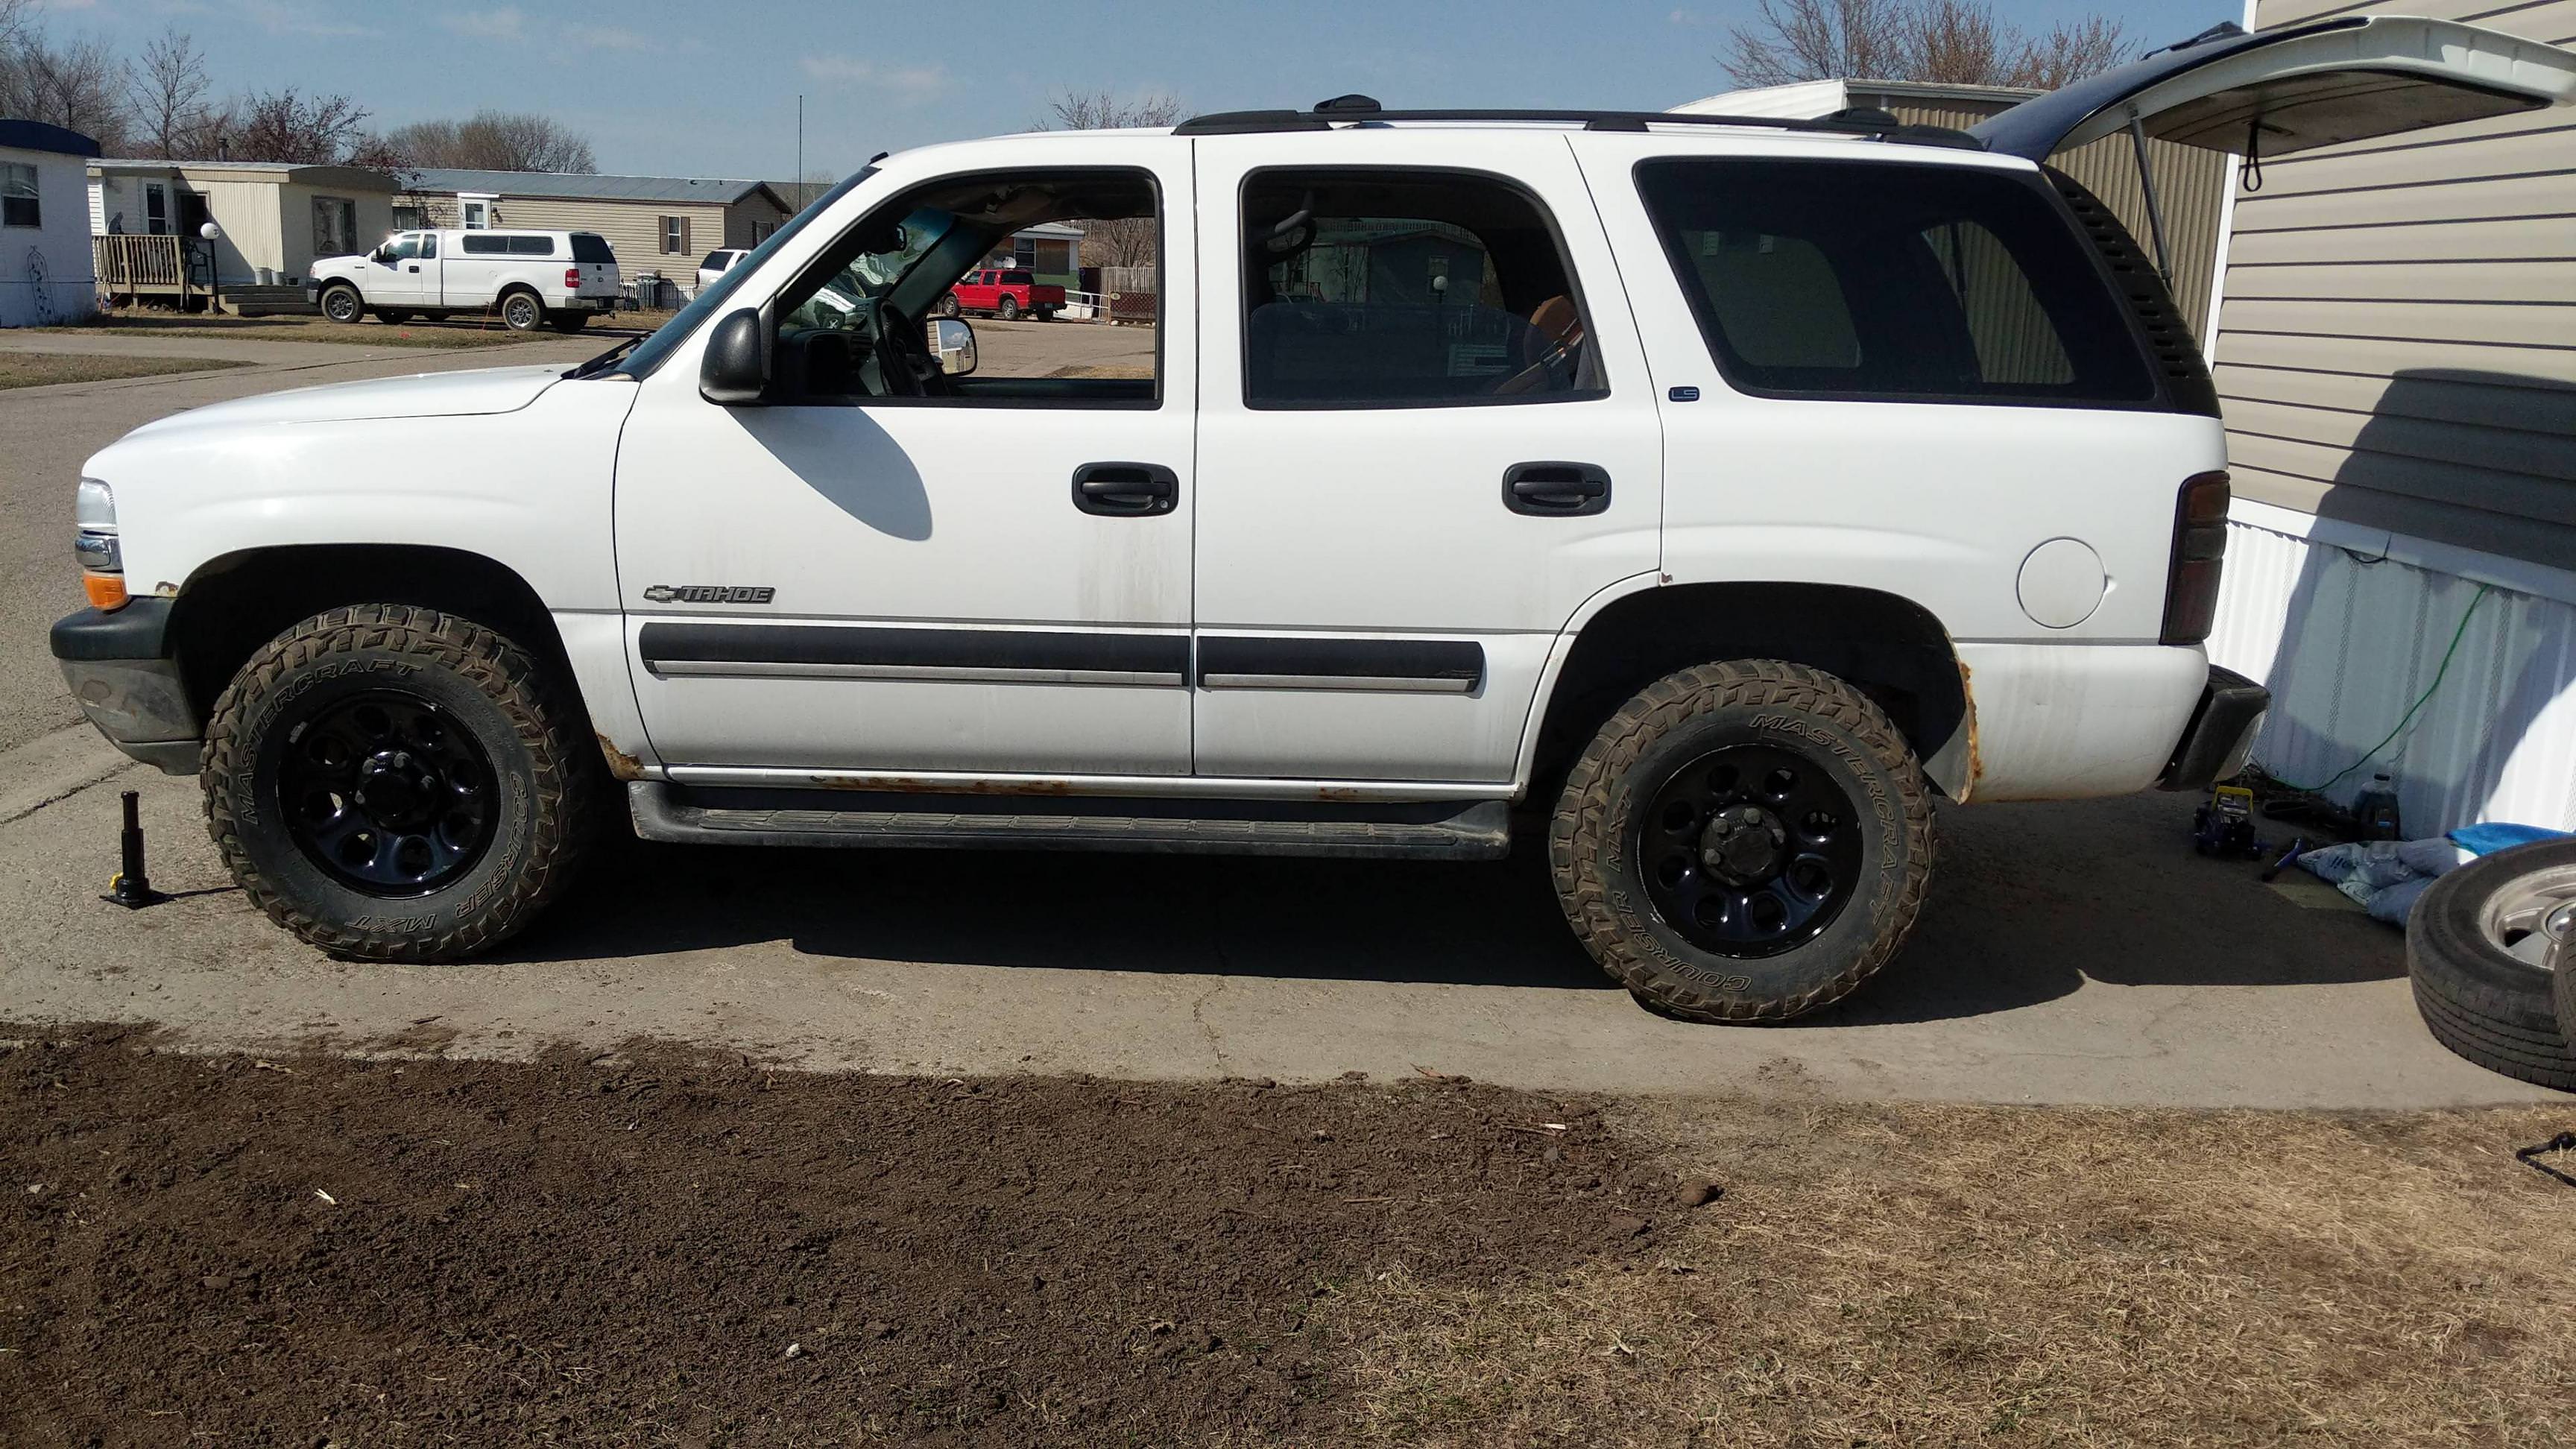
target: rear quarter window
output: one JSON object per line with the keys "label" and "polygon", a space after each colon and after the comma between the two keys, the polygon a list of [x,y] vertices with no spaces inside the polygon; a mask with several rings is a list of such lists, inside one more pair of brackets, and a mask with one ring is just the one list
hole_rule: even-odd
{"label": "rear quarter window", "polygon": [[551,257],[557,255],[557,245],[555,239],[549,236],[514,236],[509,238],[509,252],[513,255]]}
{"label": "rear quarter window", "polygon": [[1867,161],[1675,158],[1642,162],[1636,172],[1640,192],[1714,359],[1733,385],[1757,394],[1848,399],[2135,406],[2156,400],[2157,384],[2128,321],[2087,249],[2037,179],[1981,169]]}
{"label": "rear quarter window", "polygon": [[464,235],[460,240],[460,250],[464,255],[497,255],[507,253],[509,238],[490,234],[477,232]]}

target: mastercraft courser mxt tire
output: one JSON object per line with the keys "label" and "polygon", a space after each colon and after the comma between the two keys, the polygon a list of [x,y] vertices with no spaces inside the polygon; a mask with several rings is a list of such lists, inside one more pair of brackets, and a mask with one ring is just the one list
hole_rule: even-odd
{"label": "mastercraft courser mxt tire", "polygon": [[2496,936],[2494,914],[2509,896],[2526,889],[2534,872],[2576,873],[2576,839],[2527,845],[2486,856],[2445,874],[2419,896],[2407,919],[2407,963],[2418,1008],[2434,1039],[2458,1055],[2500,1074],[2562,1090],[2576,1091],[2576,1050],[2559,1018],[2551,972],[2514,956]]}
{"label": "mastercraft courser mxt tire", "polygon": [[[1921,769],[1903,736],[1875,703],[1844,680],[1802,665],[1768,659],[1701,664],[1660,679],[1635,695],[1603,725],[1574,763],[1550,824],[1550,861],[1560,901],[1576,934],[1599,965],[1652,1008],[1682,1019],[1718,1023],[1775,1023],[1817,1009],[1849,994],[1892,959],[1914,927],[1931,876],[1935,850],[1931,803]],[[1751,761],[1751,770],[1828,800],[1837,791],[1849,810],[1836,826],[1830,810],[1809,810],[1835,841],[1844,881],[1833,913],[1802,923],[1755,955],[1743,941],[1710,943],[1704,920],[1691,940],[1671,903],[1674,833],[1687,840],[1690,865],[1727,866],[1707,834],[1757,800],[1742,794],[1713,794],[1696,804],[1673,793],[1720,789],[1701,776],[1732,780],[1735,760]],[[1754,844],[1804,838],[1755,829]]]}
{"label": "mastercraft courser mxt tire", "polygon": [[209,833],[242,890],[282,927],[334,956],[381,961],[452,961],[491,947],[525,927],[569,882],[603,803],[603,785],[569,692],[547,680],[528,652],[490,628],[428,608],[371,603],[332,610],[300,622],[257,651],[219,696],[209,723],[201,780]]}

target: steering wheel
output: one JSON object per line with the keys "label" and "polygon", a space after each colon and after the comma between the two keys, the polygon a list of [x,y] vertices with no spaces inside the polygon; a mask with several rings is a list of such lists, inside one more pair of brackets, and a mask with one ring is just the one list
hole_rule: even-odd
{"label": "steering wheel", "polygon": [[901,340],[904,335],[917,335],[918,325],[889,302],[880,299],[875,309],[872,347],[881,384],[887,396],[920,397],[925,396],[925,389]]}

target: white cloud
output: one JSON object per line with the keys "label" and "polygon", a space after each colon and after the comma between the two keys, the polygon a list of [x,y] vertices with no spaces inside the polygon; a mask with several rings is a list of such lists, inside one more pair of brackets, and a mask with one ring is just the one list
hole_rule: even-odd
{"label": "white cloud", "polygon": [[284,3],[280,0],[246,0],[240,7],[245,18],[273,34],[330,37],[364,36],[377,34],[372,28],[326,17],[327,13],[319,13],[305,5]]}
{"label": "white cloud", "polygon": [[802,67],[809,77],[829,84],[865,87],[905,104],[925,100],[948,88],[951,79],[943,66],[882,66],[869,60],[838,54],[817,54],[804,57]]}
{"label": "white cloud", "polygon": [[439,24],[456,34],[477,39],[513,41],[525,38],[524,15],[513,6],[488,10],[462,11],[440,17]]}

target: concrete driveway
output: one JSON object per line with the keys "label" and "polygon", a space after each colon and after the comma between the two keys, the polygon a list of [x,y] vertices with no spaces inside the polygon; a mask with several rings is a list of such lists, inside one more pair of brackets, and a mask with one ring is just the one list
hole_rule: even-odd
{"label": "concrete driveway", "polygon": [[[1979,807],[1945,812],[1943,876],[1909,953],[1846,1007],[1781,1028],[1725,1030],[1668,1022],[1641,1009],[1591,967],[1558,917],[1535,849],[1490,866],[1143,858],[986,852],[753,851],[618,844],[540,925],[491,961],[425,968],[334,963],[285,937],[230,888],[205,837],[195,784],[128,765],[74,720],[44,647],[44,627],[79,601],[67,553],[68,493],[81,458],[125,429],[179,407],[309,381],[581,355],[599,344],[544,342],[493,352],[277,363],[249,370],[0,393],[0,900],[0,1019],[158,1021],[184,1041],[258,1048],[321,1041],[356,1049],[516,1055],[566,1038],[604,1050],[635,1034],[689,1039],[795,1065],[938,1073],[1077,1072],[1139,1077],[1403,1075],[1428,1070],[1535,1088],[1689,1092],[1736,1089],[1910,1099],[2398,1108],[2542,1099],[2549,1095],[2471,1067],[2430,1042],[2410,1005],[2398,935],[2310,889],[2297,898],[2257,883],[2253,866],[2194,858],[2183,838],[2191,801],[2163,795],[2077,805]],[[97,901],[115,866],[116,791],[139,790],[166,904],[131,914]]]}

